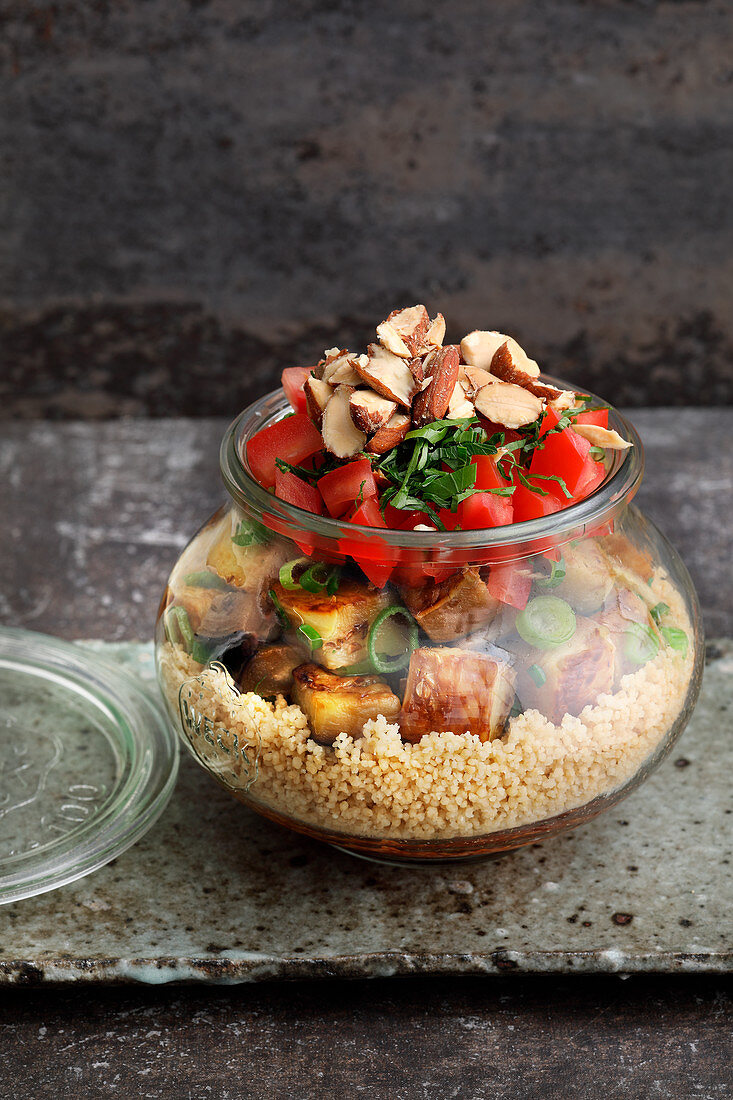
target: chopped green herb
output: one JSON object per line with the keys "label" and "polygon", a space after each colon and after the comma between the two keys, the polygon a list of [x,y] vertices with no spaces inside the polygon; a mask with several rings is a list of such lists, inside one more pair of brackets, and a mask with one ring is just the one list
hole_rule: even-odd
{"label": "chopped green herb", "polygon": [[243,547],[265,544],[269,542],[271,538],[271,533],[260,523],[251,519],[242,521],[237,531],[232,537],[232,541],[235,545]]}
{"label": "chopped green herb", "polygon": [[541,667],[536,664],[531,664],[527,670],[528,674],[535,684],[539,687],[543,686],[546,682],[547,678],[545,673]]}
{"label": "chopped green herb", "polygon": [[308,624],[303,624],[298,627],[298,633],[306,639],[312,652],[321,647],[323,643],[320,635],[317,630]]}
{"label": "chopped green herb", "polygon": [[656,624],[660,626],[660,621],[663,615],[667,614],[670,609],[668,604],[661,602],[652,607],[650,614]]}
{"label": "chopped green herb", "polygon": [[228,587],[225,581],[217,574],[208,570],[202,570],[187,574],[183,578],[183,583],[188,586],[194,587],[218,589],[224,589]]}
{"label": "chopped green herb", "polygon": [[290,620],[274,589],[270,589],[268,594],[272,602],[277,617],[281,625],[284,629],[289,629],[291,625]]}
{"label": "chopped green herb", "polygon": [[688,637],[685,631],[675,627],[661,627],[661,633],[666,643],[673,649],[680,652],[686,657],[688,648]]}

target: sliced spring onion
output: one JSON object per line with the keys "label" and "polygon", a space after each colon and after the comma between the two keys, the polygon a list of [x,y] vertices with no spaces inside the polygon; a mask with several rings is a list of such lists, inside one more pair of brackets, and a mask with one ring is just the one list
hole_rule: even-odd
{"label": "sliced spring onion", "polygon": [[543,669],[536,664],[532,664],[527,670],[527,672],[530,677],[539,688],[546,683],[547,678]]}
{"label": "sliced spring onion", "polygon": [[310,565],[299,579],[300,587],[309,592],[316,594],[326,590],[329,595],[333,595],[338,587],[340,572],[338,565],[330,567],[320,561]]}
{"label": "sliced spring onion", "polygon": [[298,627],[298,633],[305,638],[309,645],[311,652],[321,647],[323,643],[322,639],[317,630],[308,624],[303,624]]}
{"label": "sliced spring onion", "polygon": [[630,623],[624,634],[624,656],[633,664],[642,665],[656,656],[659,651],[659,641],[654,631],[648,626],[638,623]]}
{"label": "sliced spring onion", "polygon": [[519,716],[523,711],[523,706],[516,695],[513,703],[509,713],[509,717],[511,718]]}
{"label": "sliced spring onion", "polygon": [[552,589],[558,586],[565,579],[566,573],[566,566],[564,557],[561,556],[559,562],[551,561],[551,571],[549,575],[534,579],[537,586],[546,589]]}
{"label": "sliced spring onion", "polygon": [[303,557],[292,560],[282,565],[279,571],[278,579],[280,584],[289,591],[294,591],[301,587],[300,581],[293,579],[293,572],[296,567],[303,565],[308,565],[310,559]]}
{"label": "sliced spring onion", "polygon": [[652,607],[650,614],[656,624],[660,626],[660,621],[663,615],[669,612],[670,608],[665,602],[661,602]]}
{"label": "sliced spring onion", "polygon": [[167,638],[173,644],[181,643],[188,653],[191,653],[194,642],[194,634],[187,611],[181,606],[172,606],[165,611],[164,626]]}
{"label": "sliced spring onion", "polygon": [[673,649],[680,652],[686,657],[688,648],[688,637],[685,631],[675,627],[664,627],[660,630],[666,643]]}
{"label": "sliced spring onion", "polygon": [[598,446],[591,446],[589,453],[590,457],[596,461],[600,461],[604,460],[605,456],[605,448]]}
{"label": "sliced spring onion", "polygon": [[286,629],[290,628],[291,624],[288,616],[274,589],[270,589],[268,594],[273,604],[276,615],[281,625]]}
{"label": "sliced spring onion", "polygon": [[[374,620],[370,629],[367,641],[367,649],[372,665],[377,672],[384,673],[396,671],[408,665],[412,652],[418,645],[418,631],[416,623],[407,609],[398,605],[393,605],[380,612]],[[394,628],[397,624],[389,622],[394,616],[404,620],[404,625],[396,632],[388,627]],[[398,652],[384,652],[388,645],[388,640],[393,643],[388,648]]]}
{"label": "sliced spring onion", "polygon": [[543,649],[555,648],[571,640],[576,630],[576,619],[574,610],[565,600],[551,596],[540,596],[530,600],[524,610],[517,616],[515,627],[522,639],[530,645]]}
{"label": "sliced spring onion", "polygon": [[183,578],[183,583],[188,586],[194,587],[218,589],[223,589],[227,587],[226,582],[217,574],[208,570],[202,570],[187,574]]}

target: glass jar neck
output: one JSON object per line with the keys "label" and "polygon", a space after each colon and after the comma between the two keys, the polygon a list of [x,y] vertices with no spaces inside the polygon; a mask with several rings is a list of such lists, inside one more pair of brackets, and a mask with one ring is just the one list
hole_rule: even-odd
{"label": "glass jar neck", "polygon": [[[487,529],[439,532],[418,532],[366,527],[307,512],[279,499],[258,483],[252,474],[246,459],[246,444],[256,433],[293,412],[280,389],[265,396],[244,410],[225,431],[220,450],[220,466],[223,479],[231,498],[248,517],[296,541],[305,534],[315,536],[315,546],[343,553],[340,543],[346,538],[378,539],[386,560],[398,560],[400,549],[433,553],[445,549],[465,552],[467,560],[472,550],[492,550],[496,560],[510,559],[539,552],[548,545],[562,545],[613,521],[635,496],[644,472],[644,453],[641,441],[632,424],[616,410],[610,410],[609,424],[634,445],[626,451],[613,451],[611,465],[601,486],[586,499],[542,518]],[[550,379],[549,383],[568,388],[561,380]]]}

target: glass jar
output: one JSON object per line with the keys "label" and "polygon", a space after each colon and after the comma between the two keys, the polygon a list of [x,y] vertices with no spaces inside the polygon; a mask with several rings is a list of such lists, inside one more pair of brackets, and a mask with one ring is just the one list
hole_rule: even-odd
{"label": "glass jar", "polygon": [[243,803],[272,820],[360,855],[400,862],[481,858],[534,842],[589,820],[635,789],[662,760],[685,727],[699,692],[703,653],[699,608],[688,573],[666,538],[631,504],[643,474],[643,448],[631,424],[614,411],[610,423],[635,446],[612,455],[604,482],[590,498],[541,519],[481,531],[421,532],[362,527],[305,512],[276,498],[256,482],[247,468],[245,445],[256,432],[290,412],[281,390],[254,403],[228,428],[221,446],[221,471],[231,499],[195,535],[176,564],[166,586],[156,629],[157,669],[172,721],[195,758]]}

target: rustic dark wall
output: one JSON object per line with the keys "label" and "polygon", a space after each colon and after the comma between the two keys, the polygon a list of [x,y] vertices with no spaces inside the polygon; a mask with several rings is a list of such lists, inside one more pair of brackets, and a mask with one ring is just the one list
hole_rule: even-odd
{"label": "rustic dark wall", "polygon": [[49,3],[6,0],[0,7],[0,415],[233,414],[247,399],[273,386],[280,365],[313,361],[326,345],[361,341],[391,307],[421,299],[448,315],[450,337],[480,325],[511,331],[547,366],[624,404],[733,402],[731,280],[733,273],[733,6],[726,2],[655,2],[651,0],[453,0],[449,2],[358,0],[59,0]]}

